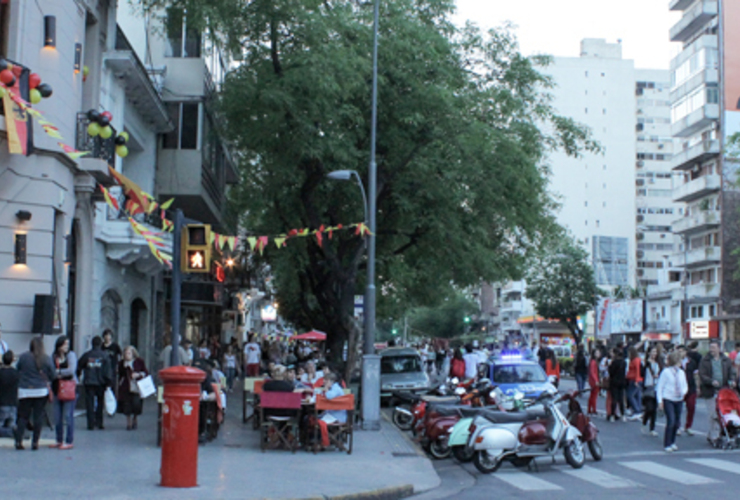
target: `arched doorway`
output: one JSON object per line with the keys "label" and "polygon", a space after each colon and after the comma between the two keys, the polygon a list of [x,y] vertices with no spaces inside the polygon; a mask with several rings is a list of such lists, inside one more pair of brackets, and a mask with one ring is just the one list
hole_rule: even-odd
{"label": "arched doorway", "polygon": [[110,289],[104,293],[101,299],[100,320],[100,331],[96,335],[102,335],[102,332],[107,329],[111,329],[113,333],[113,340],[120,343],[119,335],[120,313],[120,309],[122,301],[116,290]]}
{"label": "arched doorway", "polygon": [[146,334],[145,330],[147,322],[147,307],[144,301],[140,298],[136,298],[131,305],[130,330],[130,344],[134,346],[140,353],[145,346],[145,342]]}

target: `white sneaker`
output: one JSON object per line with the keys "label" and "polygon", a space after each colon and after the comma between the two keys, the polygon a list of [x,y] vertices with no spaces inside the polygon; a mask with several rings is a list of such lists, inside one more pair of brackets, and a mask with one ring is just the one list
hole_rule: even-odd
{"label": "white sneaker", "polygon": [[687,436],[692,436],[696,433],[691,429],[685,429],[685,431],[684,431]]}
{"label": "white sneaker", "polygon": [[666,453],[670,453],[674,452],[674,449],[673,448],[669,446],[669,447],[664,448],[664,450]]}
{"label": "white sneaker", "polygon": [[676,434],[678,435],[676,436],[681,436],[683,432],[682,431],[681,429],[678,429]]}
{"label": "white sneaker", "polygon": [[643,418],[641,413],[639,414],[633,414],[630,418],[631,421],[637,421]]}
{"label": "white sneaker", "polygon": [[641,433],[644,435],[648,435],[648,429],[647,425],[643,425],[641,428]]}
{"label": "white sneaker", "polygon": [[649,432],[650,436],[657,437],[659,435],[657,431],[654,430]]}
{"label": "white sneaker", "polygon": [[626,416],[622,416],[621,419],[622,422],[627,422],[627,418]]}
{"label": "white sneaker", "polygon": [[678,449],[678,448],[676,444],[674,443],[675,444],[671,445],[671,448],[674,452],[679,450]]}

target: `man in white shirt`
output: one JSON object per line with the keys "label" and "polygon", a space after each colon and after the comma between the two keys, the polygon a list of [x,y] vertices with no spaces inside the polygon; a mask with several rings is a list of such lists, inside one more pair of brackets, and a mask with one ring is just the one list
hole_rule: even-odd
{"label": "man in white shirt", "polygon": [[479,358],[477,354],[473,352],[473,348],[470,344],[465,347],[466,353],[463,357],[465,364],[465,379],[475,379],[477,376],[477,369]]}
{"label": "man in white shirt", "polygon": [[258,342],[255,341],[255,336],[253,333],[249,338],[249,342],[244,347],[245,373],[247,377],[255,377],[259,376],[259,372],[261,356],[261,349]]}

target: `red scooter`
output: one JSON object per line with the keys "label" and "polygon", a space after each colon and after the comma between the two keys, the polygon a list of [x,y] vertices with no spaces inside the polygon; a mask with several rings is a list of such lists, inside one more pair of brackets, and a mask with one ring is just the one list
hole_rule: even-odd
{"label": "red scooter", "polygon": [[598,430],[589,417],[582,410],[580,403],[577,398],[580,394],[590,392],[591,388],[582,392],[574,391],[568,395],[564,395],[563,400],[568,400],[568,413],[567,417],[571,425],[578,429],[581,434],[581,441],[587,443],[590,453],[595,461],[600,461],[603,457],[603,449],[598,436]]}

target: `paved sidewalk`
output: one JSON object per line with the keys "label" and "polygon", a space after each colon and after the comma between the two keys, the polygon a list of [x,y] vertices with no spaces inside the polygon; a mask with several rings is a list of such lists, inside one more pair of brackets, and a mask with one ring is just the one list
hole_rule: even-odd
{"label": "paved sidewalk", "polygon": [[[10,439],[0,439],[0,481],[4,498],[45,499],[81,499],[94,498],[117,499],[176,499],[330,498],[356,494],[352,498],[400,498],[414,492],[419,493],[439,486],[440,480],[431,463],[390,423],[383,420],[380,432],[356,431],[353,455],[334,451],[318,453],[274,451],[259,452],[258,432],[241,423],[241,391],[229,395],[229,411],[217,439],[199,448],[199,487],[185,490],[158,487],[161,451],[156,446],[156,406],[152,397],[145,402],[145,413],[140,418],[138,431],[125,431],[125,417],[106,418],[104,431],[87,431],[84,416],[76,418],[75,449],[67,451],[48,449],[15,451]],[[53,433],[45,428],[41,443],[53,443]]]}

